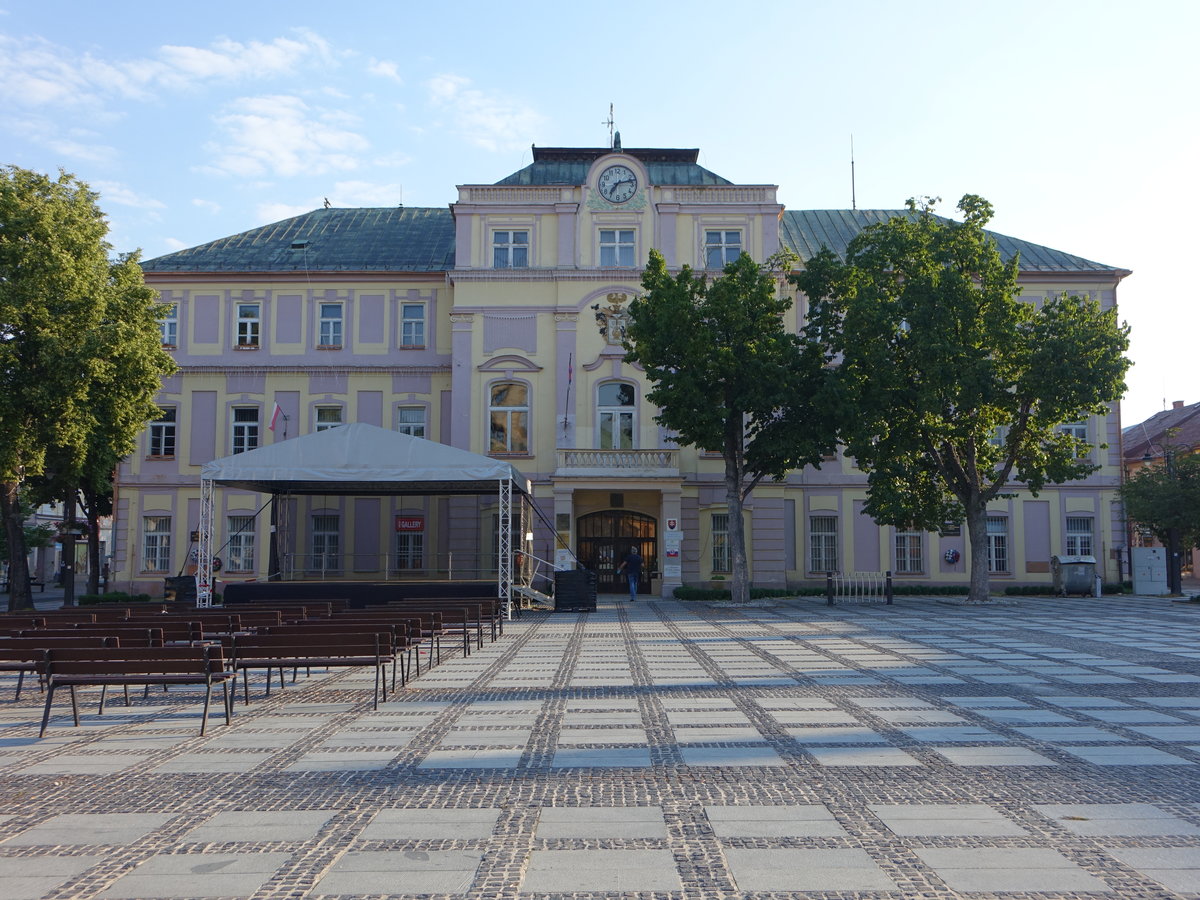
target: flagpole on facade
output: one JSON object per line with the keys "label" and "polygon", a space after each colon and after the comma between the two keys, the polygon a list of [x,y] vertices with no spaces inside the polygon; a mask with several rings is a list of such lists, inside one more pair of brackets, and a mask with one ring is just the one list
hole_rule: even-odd
{"label": "flagpole on facade", "polygon": [[564,431],[568,426],[568,421],[569,399],[573,378],[573,354],[569,354],[568,367],[568,380],[566,394],[565,394],[563,423]]}

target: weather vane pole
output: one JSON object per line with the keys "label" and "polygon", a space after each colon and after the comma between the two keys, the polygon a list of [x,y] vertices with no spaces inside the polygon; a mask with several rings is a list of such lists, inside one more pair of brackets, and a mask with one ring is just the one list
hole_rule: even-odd
{"label": "weather vane pole", "polygon": [[601,124],[607,125],[610,135],[610,149],[612,149],[614,145],[613,141],[614,131],[614,104],[610,102],[610,108],[607,120],[603,121]]}

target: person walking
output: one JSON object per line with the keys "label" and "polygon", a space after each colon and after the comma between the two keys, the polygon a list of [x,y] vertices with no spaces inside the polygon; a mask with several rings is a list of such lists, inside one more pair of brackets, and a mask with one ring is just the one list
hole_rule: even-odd
{"label": "person walking", "polygon": [[643,564],[643,560],[636,547],[631,546],[628,553],[618,568],[618,573],[624,572],[628,581],[631,602],[635,601]]}

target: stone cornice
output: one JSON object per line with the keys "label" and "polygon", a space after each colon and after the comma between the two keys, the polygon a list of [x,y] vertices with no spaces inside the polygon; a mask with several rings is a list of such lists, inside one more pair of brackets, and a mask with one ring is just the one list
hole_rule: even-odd
{"label": "stone cornice", "polygon": [[452,367],[448,364],[443,365],[421,366],[384,365],[344,366],[325,366],[315,367],[311,365],[285,364],[276,366],[206,365],[183,365],[178,367],[176,375],[233,375],[247,377],[282,375],[336,376],[343,375],[403,375],[412,376],[449,374]]}

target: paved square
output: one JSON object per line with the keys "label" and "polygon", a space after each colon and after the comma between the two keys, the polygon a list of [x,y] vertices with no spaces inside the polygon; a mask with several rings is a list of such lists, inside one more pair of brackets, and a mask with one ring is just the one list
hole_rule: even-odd
{"label": "paved square", "polygon": [[[375,710],[364,671],[320,673],[236,710],[233,728],[214,718],[201,738],[193,696],[178,690],[96,715],[94,697],[81,706],[82,728],[58,714],[46,739],[37,739],[41,698],[34,692],[0,706],[0,898],[138,899],[254,897],[261,900],[330,896],[585,894],[610,900],[665,896],[721,900],[752,892],[903,897],[1017,893],[1157,896],[1200,893],[1200,721],[1198,610],[1139,598],[1021,599],[1017,605],[977,609],[906,596],[891,607],[787,599],[745,608],[644,599],[633,605],[603,598],[595,614],[527,612],[466,659],[457,647]],[[13,688],[13,677],[0,674],[0,692]]]}

